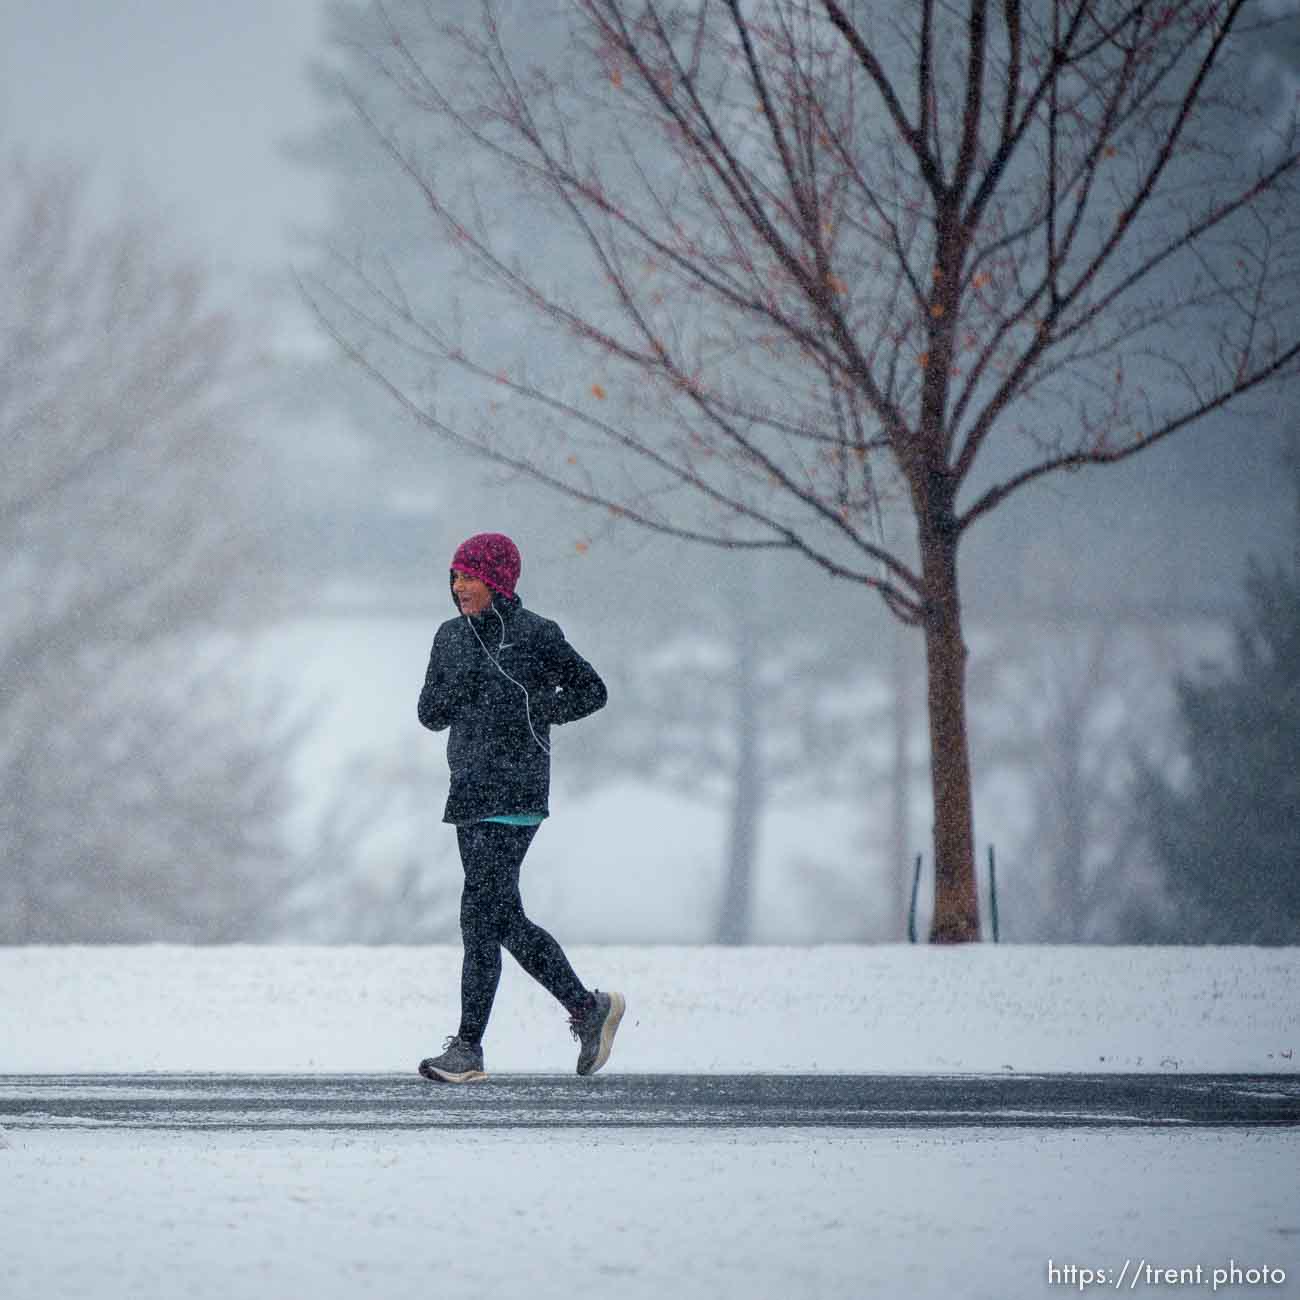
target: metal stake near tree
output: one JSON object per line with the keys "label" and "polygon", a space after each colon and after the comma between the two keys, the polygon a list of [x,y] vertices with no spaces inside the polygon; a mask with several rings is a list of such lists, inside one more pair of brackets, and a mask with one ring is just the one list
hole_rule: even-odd
{"label": "metal stake near tree", "polygon": [[[970,527],[1028,485],[1059,471],[1118,462],[1297,372],[1297,118],[1268,122],[1250,101],[1246,33],[1265,16],[1247,0],[1175,5],[1102,0],[864,6],[825,0],[673,3],[571,0],[565,57],[537,57],[547,27],[535,13],[521,37],[486,3],[479,20],[449,25],[418,3],[373,10],[372,39],[342,83],[364,125],[424,198],[432,237],[461,253],[482,289],[473,329],[379,258],[345,258],[307,290],[328,330],[404,408],[434,432],[625,520],[699,544],[799,552],[828,573],[874,592],[925,640],[936,871],[933,942],[979,938],[959,550]],[[499,326],[530,323],[527,359],[505,356]]]}

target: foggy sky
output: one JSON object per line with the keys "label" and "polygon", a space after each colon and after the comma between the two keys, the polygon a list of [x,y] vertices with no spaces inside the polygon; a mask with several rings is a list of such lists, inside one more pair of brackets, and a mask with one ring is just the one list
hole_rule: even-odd
{"label": "foggy sky", "polygon": [[6,0],[0,7],[0,145],[90,164],[102,203],[160,212],[212,262],[224,268],[264,271],[282,267],[291,251],[293,227],[318,224],[324,213],[324,187],[313,174],[288,164],[281,155],[282,141],[312,125],[318,110],[307,83],[306,64],[319,45],[319,0],[132,0],[131,4],[90,0]]}

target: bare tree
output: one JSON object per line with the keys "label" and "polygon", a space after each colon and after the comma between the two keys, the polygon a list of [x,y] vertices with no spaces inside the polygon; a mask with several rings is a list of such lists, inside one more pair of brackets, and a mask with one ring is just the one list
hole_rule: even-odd
{"label": "bare tree", "polygon": [[[411,1],[372,8],[374,40],[355,50],[367,73],[346,87],[361,121],[423,197],[436,239],[460,254],[480,293],[473,318],[460,319],[452,287],[407,285],[384,255],[346,259],[309,290],[327,328],[409,414],[437,433],[626,520],[685,539],[738,549],[791,551],[878,595],[925,639],[936,871],[935,942],[979,937],[958,546],[976,522],[1047,474],[1121,461],[1297,372],[1297,117],[1272,122],[1252,103],[1243,32],[1259,7],[1246,1],[1047,0],[870,6],[829,0],[572,0],[570,56],[534,65],[489,2],[477,26],[444,24],[432,7]],[[511,356],[510,334],[527,328],[528,356]]]}
{"label": "bare tree", "polygon": [[1045,942],[1094,942],[1111,939],[1130,882],[1107,868],[1126,852],[1139,754],[1153,754],[1168,738],[1172,699],[1170,679],[1175,668],[1208,643],[1204,629],[1171,626],[1158,610],[1120,626],[1113,612],[1105,615],[1059,605],[1024,611],[1021,618],[986,637],[987,645],[972,657],[972,686],[979,699],[976,752],[984,780],[1008,782],[1014,793],[1010,841],[1000,842],[999,875],[1005,900],[1003,931],[1014,938]]}
{"label": "bare tree", "polygon": [[267,612],[272,587],[262,498],[244,425],[254,391],[253,330],[217,305],[205,274],[168,251],[163,231],[125,220],[97,224],[85,214],[85,184],[74,170],[10,159],[3,162],[0,223],[0,695],[0,941],[162,939],[205,940],[258,935],[287,869],[277,830],[287,796],[285,758],[293,730],[243,677],[233,634]]}
{"label": "bare tree", "polygon": [[[611,694],[610,721],[566,759],[588,785],[628,776],[727,809],[716,939],[725,945],[751,941],[764,815],[777,803],[860,794],[867,766],[855,751],[855,731],[862,719],[843,703],[859,684],[865,655],[852,652],[852,632],[836,603],[800,581],[793,567],[734,558],[718,564],[695,563],[688,574],[643,598],[654,607],[655,640],[615,659],[606,672]],[[855,759],[852,792],[846,791],[841,771],[848,755]]]}

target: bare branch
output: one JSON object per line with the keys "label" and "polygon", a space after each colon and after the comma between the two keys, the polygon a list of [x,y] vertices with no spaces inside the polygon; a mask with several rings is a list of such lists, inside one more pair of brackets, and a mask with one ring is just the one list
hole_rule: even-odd
{"label": "bare branch", "polygon": [[1081,450],[1047,460],[1024,471],[985,493],[960,517],[959,524],[963,531],[982,516],[988,513],[1025,485],[1059,470],[1111,464],[1128,459],[1156,443],[1222,409],[1245,394],[1281,376],[1300,359],[1300,343],[1296,343],[1269,363],[1243,377],[1230,387],[1168,419],[1158,427],[1127,446]]}

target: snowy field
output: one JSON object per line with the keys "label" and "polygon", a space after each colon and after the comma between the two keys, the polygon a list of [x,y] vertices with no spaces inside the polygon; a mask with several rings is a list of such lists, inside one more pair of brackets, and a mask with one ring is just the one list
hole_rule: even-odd
{"label": "snowy field", "polygon": [[[634,1073],[773,1072],[1225,1071],[1265,1073],[1300,1070],[1300,949],[985,946],[944,949],[921,945],[767,948],[569,947],[574,966],[587,985],[624,991],[629,1007],[610,1068]],[[405,1072],[457,1029],[460,947],[102,947],[0,948],[0,1073],[181,1071],[228,1072]],[[486,1048],[488,1071],[569,1073],[574,1051],[562,1010],[507,958]]]}
{"label": "snowy field", "polygon": [[[478,1297],[1014,1297],[1101,1290],[1300,1296],[1300,1134],[1295,1130],[637,1130],[176,1133],[94,1130],[0,1132],[0,1295],[6,1300],[164,1300],[190,1296],[213,1300],[471,1295]],[[587,981],[626,991],[630,1010],[609,1070],[914,1072],[1104,1070],[1285,1072],[1300,1070],[1300,950],[1241,949],[980,948],[575,949],[575,963]],[[407,1071],[454,1026],[456,949],[148,948],[0,949],[0,1073],[168,1071]],[[508,964],[487,1050],[489,1071],[572,1071],[573,1051],[562,1017]]]}

